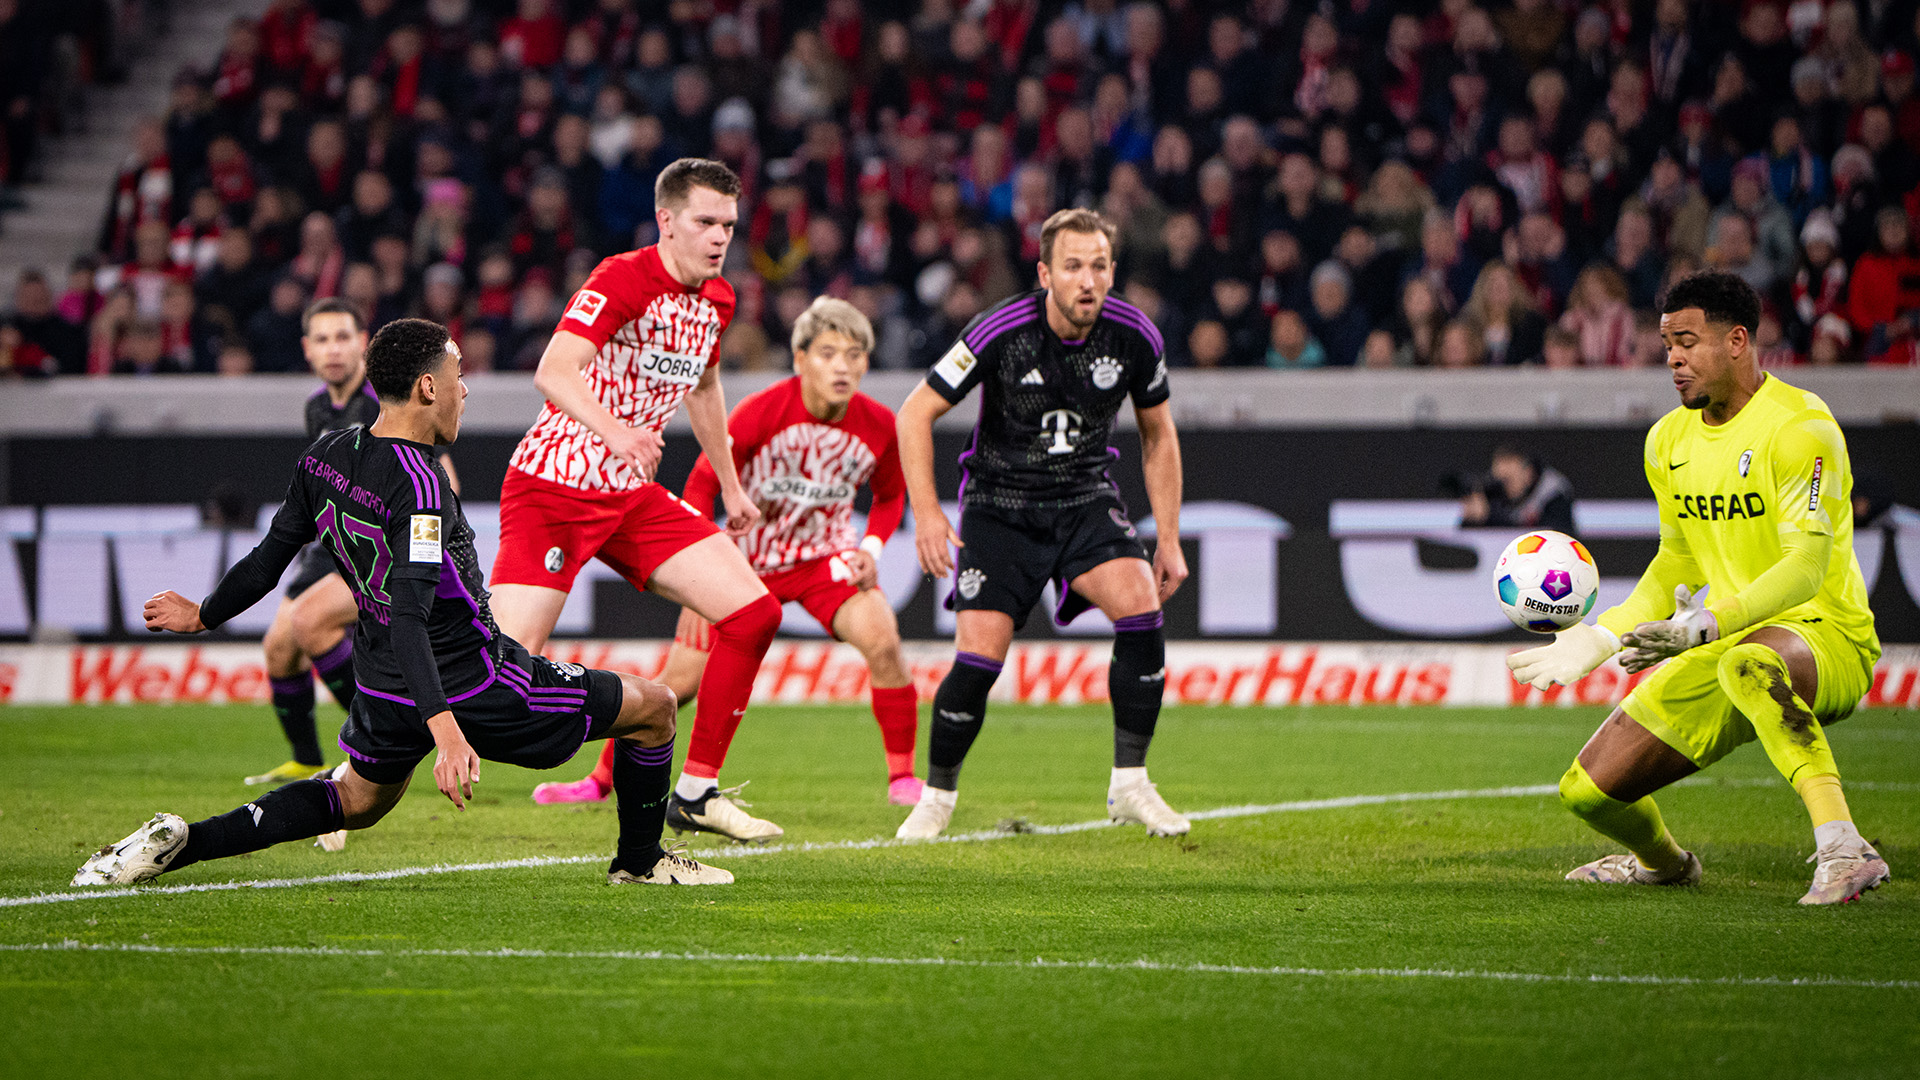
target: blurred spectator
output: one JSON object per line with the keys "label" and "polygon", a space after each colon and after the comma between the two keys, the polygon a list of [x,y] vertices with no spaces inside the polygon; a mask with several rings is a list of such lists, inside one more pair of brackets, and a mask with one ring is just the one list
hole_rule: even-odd
{"label": "blurred spectator", "polygon": [[1346,268],[1336,261],[1328,260],[1317,265],[1309,280],[1310,307],[1306,319],[1309,330],[1325,349],[1328,365],[1345,367],[1355,365],[1369,329],[1364,311],[1352,301],[1352,279]]}
{"label": "blurred spectator", "polygon": [[143,224],[156,221],[164,228],[172,222],[173,172],[160,123],[153,119],[144,119],[134,126],[132,151],[121,167],[115,180],[97,248],[111,261],[125,261],[133,257],[134,232]]}
{"label": "blurred spectator", "polygon": [[291,275],[284,275],[273,282],[269,289],[268,301],[245,325],[245,338],[256,372],[300,372],[308,370],[301,345],[301,314],[308,300],[307,289],[299,279]]}
{"label": "blurred spectator", "polygon": [[1823,208],[1811,213],[1801,230],[1802,259],[1791,286],[1796,335],[1799,341],[1809,342],[1813,328],[1823,317],[1841,310],[1848,278],[1848,267],[1840,257],[1839,233],[1830,213]]}
{"label": "blurred spectator", "polygon": [[138,375],[177,374],[187,372],[190,368],[165,351],[162,327],[158,321],[143,316],[132,319],[127,325],[109,373],[119,375]]}
{"label": "blurred spectator", "polygon": [[1295,310],[1283,310],[1274,314],[1271,320],[1269,342],[1265,357],[1266,367],[1277,369],[1317,368],[1326,365],[1327,359],[1326,352],[1307,330],[1305,322]]}
{"label": "blurred spectator", "polygon": [[197,302],[204,309],[220,309],[231,323],[243,328],[267,300],[268,287],[262,265],[254,259],[252,236],[244,229],[227,229],[220,235],[214,263],[199,274],[196,283]]}
{"label": "blurred spectator", "polygon": [[1877,363],[1920,363],[1914,342],[1920,329],[1920,255],[1915,254],[1908,217],[1899,207],[1884,207],[1876,218],[1878,249],[1860,258],[1853,271],[1847,315],[1868,359]]}
{"label": "blurred spectator", "polygon": [[79,328],[62,317],[55,309],[53,293],[44,275],[38,270],[26,270],[20,274],[13,296],[12,311],[0,320],[0,325],[13,334],[5,367],[8,374],[41,376],[84,372],[86,341]]}
{"label": "blurred spectator", "polygon": [[1487,363],[1493,365],[1531,364],[1540,361],[1547,322],[1508,266],[1496,260],[1483,267],[1461,315],[1480,332]]}
{"label": "blurred spectator", "polygon": [[1563,328],[1578,336],[1581,361],[1586,365],[1629,366],[1633,362],[1634,320],[1625,282],[1616,269],[1604,264],[1593,264],[1582,271],[1576,280],[1560,323]]}
{"label": "blurred spectator", "polygon": [[1463,319],[1455,319],[1447,324],[1441,332],[1437,358],[1437,367],[1452,369],[1480,366],[1486,362],[1483,339],[1472,324]]}
{"label": "blurred spectator", "polygon": [[1574,535],[1573,488],[1564,475],[1512,444],[1503,444],[1495,448],[1488,473],[1477,477],[1448,477],[1442,484],[1461,499],[1461,524],[1467,526],[1554,530]]}
{"label": "blurred spectator", "polygon": [[1448,321],[1448,314],[1430,282],[1425,277],[1414,277],[1406,281],[1399,292],[1400,302],[1390,326],[1397,352],[1394,366],[1430,366],[1436,361],[1441,330]]}

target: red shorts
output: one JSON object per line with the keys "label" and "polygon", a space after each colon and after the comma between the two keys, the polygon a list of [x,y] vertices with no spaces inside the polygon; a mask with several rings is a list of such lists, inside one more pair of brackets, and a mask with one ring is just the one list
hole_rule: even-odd
{"label": "red shorts", "polygon": [[490,583],[534,585],[568,591],[586,560],[597,557],[640,590],[652,574],[670,556],[721,531],[715,524],[660,484],[650,483],[634,491],[613,493],[582,490],[547,481],[510,466],[503,481],[500,512],[500,541]]}
{"label": "red shorts", "polygon": [[[851,576],[837,555],[801,563],[786,570],[762,574],[760,580],[780,603],[797,602],[834,638],[833,620],[839,609],[860,591],[851,584]],[[700,652],[712,652],[711,625],[688,609],[683,609],[674,640],[680,646]]]}

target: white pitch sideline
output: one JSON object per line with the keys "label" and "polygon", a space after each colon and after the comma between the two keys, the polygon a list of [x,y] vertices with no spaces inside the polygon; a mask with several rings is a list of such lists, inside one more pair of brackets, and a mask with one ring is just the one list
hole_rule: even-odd
{"label": "white pitch sideline", "polygon": [[1902,990],[1920,990],[1920,980],[1870,980],[1829,977],[1728,976],[1721,977],[1603,974],[1584,975],[1441,968],[1330,968],[1163,962],[1143,958],[1130,961],[1088,960],[981,960],[938,957],[894,957],[839,954],[763,954],[610,950],[564,951],[506,948],[494,950],[444,949],[385,950],[287,946],[167,946],[126,943],[83,943],[71,939],[59,942],[0,945],[0,952],[99,952],[179,956],[255,956],[309,958],[462,959],[540,960],[866,966],[1197,974],[1336,979],[1441,979],[1543,984]]}
{"label": "white pitch sideline", "polygon": [[[593,854],[568,857],[543,856],[456,864],[441,864],[279,879],[266,879],[46,893],[0,898],[0,908],[69,902],[395,880],[430,875],[574,865],[604,862],[608,854]],[[1484,798],[1514,798],[1557,794],[1557,785],[1544,784],[1487,788],[1361,795],[1224,807],[1186,814],[1195,821],[1409,803]],[[930,840],[903,841],[891,837],[862,840],[803,842],[754,847],[704,849],[696,854],[722,854],[726,860],[794,853],[871,850],[940,843],[973,843],[1002,840],[1022,835],[1062,835],[1115,827],[1105,818],[1060,825],[1020,824],[1017,828],[986,830],[943,836]],[[1705,787],[1777,786],[1783,780],[1692,777],[1679,781],[1677,786]],[[1910,790],[1920,786],[1901,783],[1849,782],[1849,790]]]}

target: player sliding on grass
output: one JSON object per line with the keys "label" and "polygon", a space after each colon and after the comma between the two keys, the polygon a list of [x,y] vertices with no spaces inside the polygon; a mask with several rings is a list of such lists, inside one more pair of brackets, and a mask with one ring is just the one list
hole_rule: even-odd
{"label": "player sliding on grass", "polygon": [[[902,406],[898,423],[900,454],[916,523],[915,540],[921,567],[932,576],[956,570],[949,543],[958,546],[956,586],[947,602],[957,611],[956,660],[934,696],[928,779],[920,801],[896,833],[900,838],[931,838],[947,828],[957,799],[957,773],[983,722],[987,699],[1016,632],[1051,579],[1056,584],[1062,625],[1094,605],[1114,621],[1116,636],[1108,679],[1116,730],[1107,810],[1115,821],[1144,823],[1153,835],[1184,835],[1191,825],[1159,796],[1144,769],[1164,690],[1164,633],[1160,607],[1189,574],[1178,542],[1182,471],[1160,334],[1139,309],[1108,295],[1114,279],[1113,226],[1091,210],[1063,210],[1042,225],[1038,274],[1041,288],[1001,303],[975,319]],[[1146,485],[1157,527],[1156,550],[1150,562],[1107,471],[1116,452],[1107,445],[1114,416],[1124,400],[1132,399],[1140,432]],[[978,385],[984,386],[978,426],[961,463],[961,526],[957,539],[938,502],[933,471],[932,424]]]}
{"label": "player sliding on grass", "polygon": [[[538,366],[534,383],[549,400],[515,452],[502,487],[500,544],[493,571],[495,606],[502,629],[535,652],[543,651],[582,564],[596,556],[633,584],[693,610],[713,624],[711,656],[701,677],[689,753],[669,809],[676,828],[701,830],[740,840],[764,841],[783,834],[779,826],[748,814],[717,786],[720,763],[747,707],[755,676],[781,620],[781,608],[729,537],[745,536],[761,514],[742,488],[727,449],[726,411],[717,362],[718,342],[734,311],[734,291],[719,275],[736,223],[740,180],[720,162],[685,157],[668,165],[655,181],[659,244],[604,259],[571,300]],[[727,516],[726,532],[652,480],[664,445],[661,431],[683,401],[696,438],[715,466]]]}
{"label": "player sliding on grass", "polygon": [[[821,297],[800,316],[791,335],[796,375],[742,400],[728,419],[733,464],[747,493],[762,512],[762,522],[740,539],[739,546],[778,602],[798,602],[838,639],[851,643],[866,658],[872,682],[872,708],[881,730],[889,774],[889,800],[910,807],[921,797],[921,783],[913,774],[918,698],[901,651],[898,628],[890,603],[876,587],[878,555],[902,518],[905,502],[892,412],[858,391],[875,338],[869,320],[846,301]],[[711,648],[711,627],[692,610],[685,610],[662,679],[682,700],[692,697]],[[611,747],[591,775],[577,782],[541,784],[532,797],[541,804],[603,800],[611,785]],[[689,478],[684,498],[697,509],[711,510],[720,485],[713,465],[702,455]],[[854,531],[853,498],[862,484],[870,484],[874,495],[864,539]],[[669,826],[681,824],[670,812]]]}
{"label": "player sliding on grass", "polygon": [[1756,738],[1811,812],[1818,865],[1803,904],[1844,903],[1889,879],[1887,865],[1853,825],[1823,726],[1848,717],[1867,690],[1880,648],[1852,544],[1851,475],[1846,442],[1824,402],[1759,369],[1752,336],[1761,312],[1757,294],[1733,274],[1711,272],[1682,279],[1668,292],[1660,327],[1681,405],[1656,423],[1646,439],[1644,467],[1660,512],[1660,550],[1625,603],[1558,634],[1554,643],[1509,657],[1516,678],[1538,688],[1577,681],[1625,645],[1622,666],[1634,673],[1662,663],[1597,730],[1560,782],[1562,803],[1598,831],[1628,847],[1630,855],[1610,855],[1568,873],[1570,881],[1692,885],[1701,881],[1701,862],[1672,839],[1651,794]]}
{"label": "player sliding on grass", "polygon": [[75,885],[132,884],[200,861],[233,856],[345,828],[368,828],[404,795],[416,764],[437,747],[433,776],[439,789],[461,810],[478,780],[481,757],[531,768],[552,768],[571,758],[585,739],[619,739],[613,786],[618,794],[619,838],[608,882],[699,884],[731,882],[732,874],[660,848],[675,730],[673,694],[646,679],[546,661],[497,630],[489,609],[469,527],[447,477],[432,460],[433,448],[456,440],[465,398],[457,348],[438,324],[409,318],[384,326],[368,349],[368,373],[382,403],[374,426],[329,433],[307,450],[265,540],[226,574],[207,599],[198,605],[169,590],[146,602],[147,629],[192,633],[217,627],[266,595],[303,545],[318,539],[329,547],[360,608],[354,664],[359,693],[339,740],[351,759],[335,778],[296,780],[226,814],[189,824],[166,812],[89,859],[72,880]]}

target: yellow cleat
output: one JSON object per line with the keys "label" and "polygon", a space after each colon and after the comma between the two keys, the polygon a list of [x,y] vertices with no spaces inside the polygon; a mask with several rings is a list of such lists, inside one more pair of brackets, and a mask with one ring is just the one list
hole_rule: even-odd
{"label": "yellow cleat", "polygon": [[317,777],[330,772],[330,767],[325,765],[307,765],[290,760],[264,773],[249,776],[244,779],[244,783],[248,786],[269,785],[277,787],[292,782]]}

